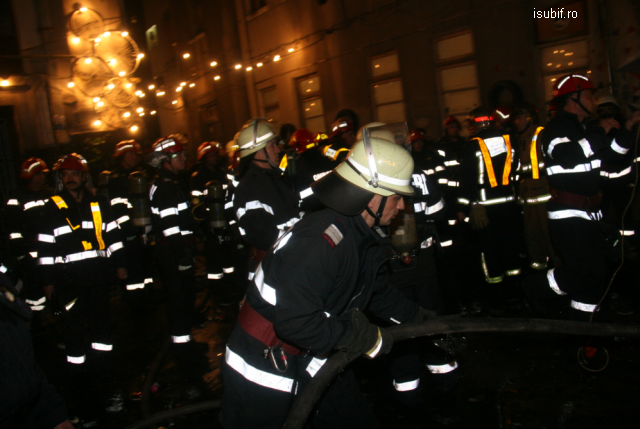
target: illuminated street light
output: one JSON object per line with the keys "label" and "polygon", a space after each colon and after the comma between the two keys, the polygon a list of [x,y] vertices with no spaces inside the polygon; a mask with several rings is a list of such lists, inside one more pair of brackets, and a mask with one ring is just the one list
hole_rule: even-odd
{"label": "illuminated street light", "polygon": [[194,88],[196,84],[194,83],[192,83],[188,86],[192,88],[193,86]]}
{"label": "illuminated street light", "polygon": [[101,36],[105,37],[109,37],[111,34],[110,32],[106,32]]}
{"label": "illuminated street light", "polygon": [[217,66],[217,62],[215,61],[214,61],[210,63],[210,66],[213,67]]}
{"label": "illuminated street light", "polygon": [[130,117],[131,113],[129,112],[125,112],[123,115],[123,117],[128,118],[126,117]]}
{"label": "illuminated street light", "polygon": [[186,82],[181,82],[180,85],[182,87],[186,86]]}
{"label": "illuminated street light", "polygon": [[151,110],[150,115],[155,115],[156,113],[155,109],[154,111],[152,111]]}
{"label": "illuminated street light", "polygon": [[294,52],[294,48],[289,48],[288,51],[289,53]]}
{"label": "illuminated street light", "polygon": [[276,55],[273,60],[274,61],[279,61],[280,59],[280,55]]}
{"label": "illuminated street light", "polygon": [[161,96],[165,95],[165,92],[163,91],[158,92],[156,94],[157,96]]}
{"label": "illuminated street light", "polygon": [[215,76],[214,79],[215,80],[220,80],[221,77],[218,75],[219,76]]}
{"label": "illuminated street light", "polygon": [[121,71],[117,74],[122,77],[126,75],[126,72],[125,71]]}
{"label": "illuminated street light", "polygon": [[0,82],[0,86],[5,87],[10,85],[10,82],[7,80],[3,80]]}
{"label": "illuminated street light", "polygon": [[86,58],[85,61],[86,64],[90,64],[92,63],[92,59],[90,58]]}
{"label": "illuminated street light", "polygon": [[136,132],[138,130],[138,126],[135,125],[130,128],[130,129],[132,132]]}
{"label": "illuminated street light", "polygon": [[102,125],[101,124],[101,121],[100,120],[96,120],[93,124],[93,125],[98,126]]}
{"label": "illuminated street light", "polygon": [[104,106],[104,102],[100,101],[97,103],[97,107],[102,107]]}
{"label": "illuminated street light", "polygon": [[148,89],[151,90],[155,89],[155,85],[151,84],[153,85],[149,85]]}
{"label": "illuminated street light", "polygon": [[174,105],[178,103],[177,102],[179,101],[176,100],[172,101],[172,105],[173,103]]}
{"label": "illuminated street light", "polygon": [[76,85],[75,84],[74,82],[70,82],[66,85],[70,88],[72,88]]}
{"label": "illuminated street light", "polygon": [[135,110],[139,113],[145,110],[141,107],[140,107]]}
{"label": "illuminated street light", "polygon": [[264,63],[260,62],[255,66],[260,67],[264,66],[263,65],[263,64]]}
{"label": "illuminated street light", "polygon": [[241,64],[236,64],[235,67],[235,69],[239,69],[243,67],[242,66]]}
{"label": "illuminated street light", "polygon": [[110,84],[106,87],[110,90],[112,90],[116,87],[115,86],[114,84]]}
{"label": "illuminated street light", "polygon": [[176,92],[178,92],[182,91],[182,87],[180,86],[176,88]]}
{"label": "illuminated street light", "polygon": [[80,10],[80,12],[87,12],[88,8],[87,10],[87,7],[82,7],[78,10]]}
{"label": "illuminated street light", "polygon": [[97,103],[98,102],[100,101],[100,97],[95,97],[94,99],[93,97],[93,102]]}
{"label": "illuminated street light", "polygon": [[128,36],[128,32],[124,31],[126,32],[122,32],[121,34],[123,37],[127,37]]}
{"label": "illuminated street light", "polygon": [[183,53],[183,58],[186,59],[187,59],[191,56],[190,55],[189,53],[185,53],[184,55]]}
{"label": "illuminated street light", "polygon": [[75,37],[73,38],[72,39],[72,43],[76,44],[80,43],[80,39],[79,37]]}
{"label": "illuminated street light", "polygon": [[139,53],[141,54],[138,54],[137,58],[140,59],[144,58],[145,55],[143,53]]}
{"label": "illuminated street light", "polygon": [[252,71],[253,68],[250,66],[246,68],[246,71]]}
{"label": "illuminated street light", "polygon": [[128,83],[124,86],[127,88],[131,88],[132,84],[130,83]]}

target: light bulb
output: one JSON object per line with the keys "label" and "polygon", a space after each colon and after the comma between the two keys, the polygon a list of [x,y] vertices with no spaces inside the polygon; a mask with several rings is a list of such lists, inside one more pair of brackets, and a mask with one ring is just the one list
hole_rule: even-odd
{"label": "light bulb", "polygon": [[70,88],[72,88],[76,85],[75,84],[74,82],[70,82],[66,85]]}

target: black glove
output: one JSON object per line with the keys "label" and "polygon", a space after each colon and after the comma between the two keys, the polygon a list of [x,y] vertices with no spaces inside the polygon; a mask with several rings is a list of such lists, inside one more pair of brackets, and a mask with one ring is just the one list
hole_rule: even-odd
{"label": "black glove", "polygon": [[347,352],[347,358],[350,359],[355,355],[363,354],[367,358],[372,359],[383,354],[387,353],[391,350],[393,343],[393,336],[384,329],[370,323],[367,318],[362,312],[354,310],[350,314],[351,330],[348,336],[336,346],[336,349]]}
{"label": "black glove", "polygon": [[436,312],[429,310],[424,309],[423,307],[419,307],[418,312],[415,317],[414,322],[421,322],[429,320],[434,320],[439,318],[439,317]]}

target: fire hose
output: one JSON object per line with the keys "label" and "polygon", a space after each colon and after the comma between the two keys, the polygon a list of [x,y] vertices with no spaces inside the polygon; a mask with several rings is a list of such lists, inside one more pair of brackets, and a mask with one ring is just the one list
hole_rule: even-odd
{"label": "fire hose", "polygon": [[[388,332],[392,334],[395,342],[418,337],[437,335],[471,333],[544,333],[607,337],[605,336],[628,337],[640,337],[640,326],[632,325],[602,324],[541,319],[526,319],[484,318],[461,319],[457,316],[448,316],[437,320],[406,324],[387,328]],[[348,360],[345,352],[337,352],[329,358],[296,400],[284,424],[282,429],[301,429],[310,415],[319,399],[334,378],[351,362],[360,357],[356,355]],[[153,415],[124,428],[127,429],[139,429],[158,422],[183,415],[216,409],[221,406],[220,401],[206,401],[199,403],[180,407]]]}

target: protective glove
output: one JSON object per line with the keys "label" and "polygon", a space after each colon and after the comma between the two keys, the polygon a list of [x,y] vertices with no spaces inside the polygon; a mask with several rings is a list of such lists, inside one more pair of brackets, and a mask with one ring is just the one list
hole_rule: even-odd
{"label": "protective glove", "polygon": [[414,322],[418,322],[417,323],[429,320],[434,320],[438,318],[440,318],[439,317],[436,312],[429,310],[424,309],[423,307],[419,307],[418,312],[415,317]]}
{"label": "protective glove", "polygon": [[350,313],[351,330],[348,336],[340,343],[336,347],[338,350],[345,351],[349,360],[355,355],[363,354],[367,358],[372,359],[383,354],[387,353],[391,350],[393,343],[393,338],[391,334],[384,329],[370,323],[365,315],[359,311],[355,310]]}
{"label": "protective glove", "polygon": [[480,204],[473,204],[471,208],[470,215],[470,220],[471,226],[473,230],[480,230],[485,228],[489,225],[489,220],[484,206]]}

